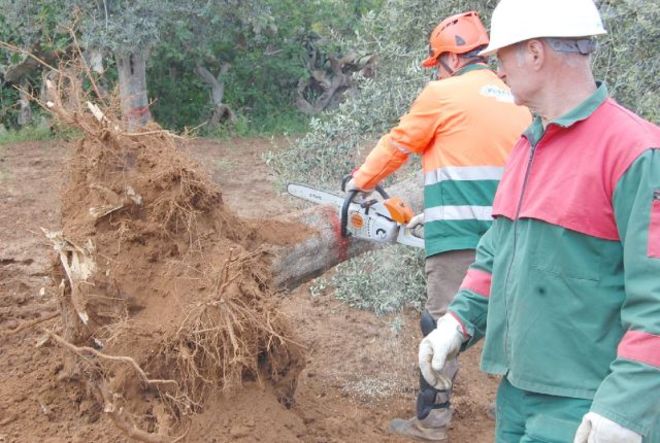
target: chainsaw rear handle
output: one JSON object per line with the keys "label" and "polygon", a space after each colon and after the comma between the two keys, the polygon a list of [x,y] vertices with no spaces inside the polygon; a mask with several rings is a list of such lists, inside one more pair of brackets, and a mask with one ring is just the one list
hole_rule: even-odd
{"label": "chainsaw rear handle", "polygon": [[[355,197],[361,192],[354,190],[348,192],[341,209],[341,234],[344,238],[348,237],[347,222],[348,224],[348,211],[351,203],[354,202]],[[390,197],[387,193],[380,185],[376,185],[375,190],[380,194],[383,199],[387,199]],[[341,185],[341,189],[345,192],[347,182],[352,178],[352,174],[348,174],[343,177]]]}

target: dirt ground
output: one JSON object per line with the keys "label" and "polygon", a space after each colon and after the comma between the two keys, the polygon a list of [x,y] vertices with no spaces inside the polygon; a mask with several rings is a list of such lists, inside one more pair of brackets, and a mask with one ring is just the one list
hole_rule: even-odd
{"label": "dirt ground", "polygon": [[[387,424],[394,417],[409,417],[413,412],[417,379],[416,352],[419,335],[416,312],[384,317],[353,309],[335,300],[331,294],[313,297],[306,284],[290,293],[281,294],[281,307],[306,351],[306,366],[300,376],[293,406],[286,410],[269,396],[262,395],[266,387],[251,382],[230,398],[219,395],[208,402],[196,427],[188,432],[185,441],[340,442],[406,442],[387,433]],[[38,320],[47,328],[58,323],[54,284],[49,277],[54,252],[39,228],[60,229],[60,191],[67,147],[62,141],[0,145],[0,375],[0,442],[98,442],[127,441],[98,406],[57,377],[62,370],[61,351],[45,340],[35,326],[8,333]],[[287,143],[284,139],[236,139],[224,141],[195,140],[188,146],[192,157],[206,167],[222,190],[225,203],[240,216],[263,220],[296,209],[296,202],[277,190],[275,178],[264,163],[262,153]],[[454,402],[456,412],[449,440],[453,442],[491,442],[494,424],[487,416],[488,405],[494,397],[497,381],[477,371],[480,347],[476,347],[463,355]]]}

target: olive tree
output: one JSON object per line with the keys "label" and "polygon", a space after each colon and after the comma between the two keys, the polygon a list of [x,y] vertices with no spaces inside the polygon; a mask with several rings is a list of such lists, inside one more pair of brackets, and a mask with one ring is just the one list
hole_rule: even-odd
{"label": "olive tree", "polygon": [[[53,41],[58,42],[54,56],[71,50],[71,37],[77,37],[89,64],[99,72],[103,72],[109,66],[116,67],[122,114],[129,128],[142,126],[151,119],[147,86],[146,67],[153,49],[162,43],[164,37],[169,38],[174,30],[187,31],[190,37],[187,46],[182,46],[177,50],[184,51],[189,48],[192,62],[199,57],[199,50],[210,36],[225,32],[231,26],[252,26],[267,15],[267,9],[258,7],[263,3],[256,0],[212,0],[190,3],[167,0],[47,0],[36,2],[29,0],[0,0],[0,22],[12,24],[11,29],[5,29],[3,39],[10,41],[27,53],[39,54]],[[16,63],[10,59],[4,72],[16,72]],[[30,68],[37,67],[32,61]]]}
{"label": "olive tree", "polygon": [[[336,187],[341,176],[351,171],[379,136],[393,126],[428,80],[428,72],[418,66],[426,54],[428,34],[441,19],[451,14],[473,9],[479,12],[487,27],[493,9],[498,2],[494,0],[447,0],[440,2],[429,0],[386,0],[380,10],[365,14],[353,37],[342,43],[376,55],[379,59],[373,78],[358,78],[360,89],[337,109],[312,120],[310,131],[288,150],[269,157],[270,164],[286,180],[296,180]],[[656,42],[660,40],[660,5],[639,0],[601,0],[599,6],[608,34],[598,38],[599,49],[593,61],[596,77],[605,81],[614,97],[623,104],[651,120],[657,120],[660,98],[657,74],[660,64],[660,53]]]}

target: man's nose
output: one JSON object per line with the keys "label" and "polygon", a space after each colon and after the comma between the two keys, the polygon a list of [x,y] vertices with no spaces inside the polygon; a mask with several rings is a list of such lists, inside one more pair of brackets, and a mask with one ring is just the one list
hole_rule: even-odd
{"label": "man's nose", "polygon": [[503,80],[505,80],[506,76],[506,74],[503,69],[501,64],[498,60],[497,65],[497,67],[496,72],[499,78]]}
{"label": "man's nose", "polygon": [[507,76],[505,72],[502,68],[500,64],[498,63],[496,74],[502,81],[506,83],[506,78]]}

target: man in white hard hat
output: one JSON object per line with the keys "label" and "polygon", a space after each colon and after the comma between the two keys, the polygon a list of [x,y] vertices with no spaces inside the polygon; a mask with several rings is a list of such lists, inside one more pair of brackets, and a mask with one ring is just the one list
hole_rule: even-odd
{"label": "man in white hard hat", "polygon": [[490,44],[481,54],[498,56],[500,75],[511,88],[517,104],[529,106],[536,118],[512,151],[493,203],[494,224],[479,242],[476,257],[446,315],[438,319],[437,328],[422,341],[419,352],[420,369],[428,382],[441,390],[451,384],[441,373],[444,364],[466,348],[485,336],[481,367],[486,372],[503,376],[497,395],[496,442],[659,443],[660,435],[660,129],[609,99],[605,85],[593,79],[589,55],[596,49],[592,37],[606,33],[593,0],[502,0],[493,12]]}

